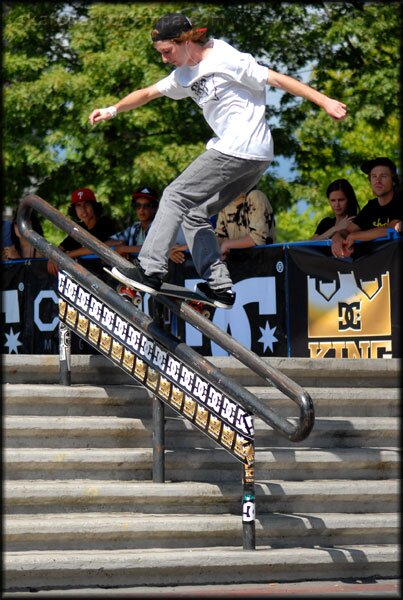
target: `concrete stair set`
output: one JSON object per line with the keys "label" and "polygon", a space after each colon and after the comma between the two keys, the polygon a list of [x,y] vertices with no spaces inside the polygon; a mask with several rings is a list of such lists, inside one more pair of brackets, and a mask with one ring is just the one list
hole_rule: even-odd
{"label": "concrete stair set", "polygon": [[[72,386],[59,386],[58,356],[7,356],[3,360],[4,419],[3,560],[5,590],[37,590],[87,587],[164,586],[177,585],[318,580],[377,577],[397,578],[399,570],[399,368],[399,360],[267,359],[269,363],[303,386],[313,399],[316,416],[315,427],[306,441],[291,443],[256,418],[256,551],[242,550],[241,483],[242,465],[166,406],[166,483],[152,483],[152,403],[147,391],[101,356],[72,356]],[[209,358],[223,372],[247,387],[274,410],[287,417],[298,417],[296,405],[233,358]]]}

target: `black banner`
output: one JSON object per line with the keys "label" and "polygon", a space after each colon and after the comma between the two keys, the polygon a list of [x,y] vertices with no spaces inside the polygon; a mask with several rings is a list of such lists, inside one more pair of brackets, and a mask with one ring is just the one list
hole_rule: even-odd
{"label": "black banner", "polygon": [[[7,261],[2,263],[2,312],[1,316],[2,334],[1,354],[59,354],[59,328],[57,278],[47,273],[47,259],[34,259],[30,260]],[[93,354],[98,353],[91,346],[74,334],[71,340],[71,353],[76,354]]]}
{"label": "black banner", "polygon": [[[354,259],[344,260],[332,258],[329,246],[322,243],[275,245],[231,252],[228,264],[237,295],[236,303],[231,310],[210,308],[210,317],[213,322],[260,356],[271,356],[361,358],[401,357],[400,332],[400,312],[401,302],[400,269],[401,237],[389,241],[358,244]],[[58,299],[56,278],[47,274],[46,259],[35,260],[2,262],[2,337],[1,352],[7,354],[58,354]],[[203,355],[214,356],[227,355],[222,349],[191,326],[167,314],[167,320],[172,319],[172,332]],[[171,264],[169,281],[192,288],[200,280],[189,257],[183,265]],[[93,353],[98,352],[78,336],[72,335],[72,353]],[[98,275],[105,276],[99,260],[83,260],[84,267],[93,269],[98,265]],[[149,314],[153,311],[150,297],[147,293],[142,300],[142,308]],[[109,285],[116,286],[117,282],[110,280]]]}
{"label": "black banner", "polygon": [[39,259],[34,260],[7,262],[2,264],[2,326],[3,336],[2,353],[33,354],[58,354],[58,305],[57,282],[56,278],[48,274],[46,267],[46,261]]}
{"label": "black banner", "polygon": [[[210,319],[218,326],[260,356],[287,356],[286,317],[284,295],[284,248],[279,246],[235,251],[231,251],[228,265],[236,294],[236,301],[232,310],[209,308],[211,315]],[[204,356],[227,356],[228,353],[187,323],[180,321],[178,325],[178,336],[188,345],[192,346]],[[185,269],[181,266],[170,276],[192,290],[197,282],[201,281],[194,269],[192,262],[188,260],[185,264]]]}

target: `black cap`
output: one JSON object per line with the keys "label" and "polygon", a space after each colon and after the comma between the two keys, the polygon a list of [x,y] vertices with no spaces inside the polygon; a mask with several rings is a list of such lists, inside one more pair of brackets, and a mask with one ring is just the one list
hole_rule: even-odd
{"label": "black cap", "polygon": [[134,201],[138,198],[143,197],[148,199],[151,200],[157,204],[158,204],[159,198],[158,194],[155,189],[146,186],[142,186],[135,190],[132,194],[132,201]]}
{"label": "black cap", "polygon": [[151,35],[153,42],[178,38],[183,33],[192,29],[192,23],[187,17],[179,13],[168,13],[158,20]]}
{"label": "black cap", "polygon": [[374,159],[366,161],[362,164],[360,168],[364,173],[369,174],[374,167],[379,166],[385,166],[389,167],[394,174],[398,171],[393,161],[386,157],[379,157]]}

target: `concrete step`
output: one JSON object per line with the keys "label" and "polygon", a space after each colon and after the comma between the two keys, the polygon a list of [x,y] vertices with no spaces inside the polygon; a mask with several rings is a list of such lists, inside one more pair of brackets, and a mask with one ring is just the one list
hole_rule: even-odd
{"label": "concrete step", "polygon": [[152,403],[149,393],[144,387],[135,385],[78,385],[64,386],[56,384],[8,384],[3,385],[4,415],[20,415],[87,416],[91,415],[146,418],[151,417],[152,409]]}
{"label": "concrete step", "polygon": [[351,545],[306,548],[302,547],[276,549],[261,547],[254,551],[247,551],[233,547],[191,549],[153,549],[149,551],[141,549],[102,550],[28,551],[6,553],[3,558],[3,589],[10,590],[58,589],[72,586],[76,588],[150,585],[154,586],[214,584],[260,582],[323,580],[357,577],[377,577],[381,573],[384,578],[397,578],[400,570],[399,546],[395,545]]}
{"label": "concrete step", "polygon": [[[103,513],[123,511],[158,514],[187,513],[219,514],[228,513],[239,514],[243,487],[234,483],[169,482],[161,484],[148,481],[72,480],[6,480],[3,484],[3,505],[5,514],[24,514],[78,512],[94,512]],[[258,480],[255,485],[257,512],[311,512],[380,513],[398,511],[400,486],[397,479],[381,480],[325,480],[286,481],[280,480]]]}
{"label": "concrete step", "polygon": [[[94,415],[147,418],[151,416],[152,404],[148,392],[142,387],[134,385],[115,385],[99,386],[81,385],[63,386],[56,384],[35,385],[29,384],[7,384],[3,385],[4,415],[38,415],[43,414],[57,416],[67,415],[74,416]],[[343,417],[356,416],[381,416],[388,417],[399,416],[400,404],[400,390],[396,388],[377,388],[373,387],[357,388],[352,387],[331,389],[307,387],[306,390],[314,400],[316,417],[339,416]],[[263,386],[249,386],[248,389],[266,404],[286,417],[298,416],[298,409],[290,399],[273,387]]]}
{"label": "concrete step", "polygon": [[[7,448],[4,453],[5,476],[9,479],[79,479],[86,478],[95,479],[130,480],[151,479],[152,457],[151,448]],[[266,479],[269,472],[276,479],[300,481],[306,479],[384,479],[397,477],[399,466],[399,454],[396,448],[335,448],[331,449],[293,448],[286,448],[269,449],[257,448],[255,472],[257,479]],[[237,470],[241,478],[241,464],[223,449],[219,448],[213,450],[196,448],[191,452],[183,450],[174,451],[170,450],[166,451],[166,479],[173,481],[193,481],[222,482],[235,481]]]}
{"label": "concrete step", "polygon": [[[261,359],[272,368],[280,371],[301,385],[311,387],[381,387],[400,387],[400,359],[362,359],[358,360],[342,359],[327,359],[319,360],[304,358],[271,357]],[[3,356],[3,383],[59,383],[59,357],[55,355],[18,355],[12,354]],[[71,355],[72,383],[79,383],[99,385],[131,384],[134,380],[102,355]],[[265,380],[257,376],[235,358],[229,357],[208,357],[209,361],[228,376],[247,386],[266,385]]]}
{"label": "concrete step", "polygon": [[[165,514],[155,515],[127,512],[93,513],[64,514],[8,515],[4,521],[3,536],[4,548],[6,552],[40,550],[98,550],[132,548],[198,548],[208,546],[231,546],[242,547],[242,519],[240,514],[201,515]],[[273,513],[256,515],[256,544],[274,547],[347,545],[356,543],[365,544],[397,544],[399,540],[399,519],[395,513],[355,514],[326,513],[293,514]]]}
{"label": "concrete step", "polygon": [[[82,447],[144,447],[152,445],[152,435],[153,427],[152,420],[111,416],[43,416],[13,415],[4,417],[3,428],[7,447],[25,448],[32,447],[65,448]],[[398,419],[393,417],[344,417],[316,418],[314,429],[307,439],[298,444],[299,448],[303,447],[330,448],[398,446],[400,434]],[[215,448],[215,443],[197,430],[183,418],[179,417],[166,419],[166,448],[189,448],[198,447]],[[284,437],[260,420],[255,419],[255,444],[273,447],[296,446],[291,442],[287,444]]]}
{"label": "concrete step", "polygon": [[354,598],[358,597],[373,598],[399,598],[401,589],[400,580],[393,578],[371,577],[362,579],[357,577],[349,579],[337,578],[328,580],[257,583],[250,582],[246,583],[214,584],[162,586],[149,585],[145,586],[93,587],[70,587],[66,589],[54,588],[50,590],[18,591],[4,592],[3,599],[54,598],[89,598],[93,599],[106,598],[126,598],[143,600],[147,598],[173,598],[177,599],[202,598],[265,598],[330,598],[335,597]]}
{"label": "concrete step", "polygon": [[[336,388],[310,387],[305,388],[312,399],[314,404],[316,417],[348,417],[353,416],[370,417],[374,416],[389,417],[400,417],[401,389],[389,387],[362,387],[358,388],[353,386],[348,388],[340,387]],[[296,416],[296,408],[294,403],[274,388],[265,386],[248,386],[249,390],[274,410],[285,417]]]}
{"label": "concrete step", "polygon": [[31,447],[64,448],[113,447],[145,447],[152,446],[152,421],[148,419],[144,420],[136,418],[105,416],[36,416],[19,415],[21,416],[5,416],[4,421],[4,431],[7,447],[26,448]]}

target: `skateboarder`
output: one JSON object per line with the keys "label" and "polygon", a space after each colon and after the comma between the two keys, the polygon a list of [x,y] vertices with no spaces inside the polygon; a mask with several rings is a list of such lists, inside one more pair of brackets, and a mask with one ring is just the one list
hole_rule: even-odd
{"label": "skateboarder", "polygon": [[187,17],[179,13],[168,13],[157,21],[151,34],[152,41],[163,62],[172,64],[175,68],[167,77],[148,87],[134,91],[112,106],[93,110],[89,117],[92,125],[111,118],[122,112],[137,108],[164,95],[177,100],[190,96],[202,110],[205,119],[216,135],[208,142],[206,151],[193,161],[165,190],[162,196],[159,209],[138,257],[137,265],[122,270],[112,269],[116,279],[150,293],[159,289],[167,272],[168,254],[181,225],[198,274],[207,282],[198,284],[197,291],[220,307],[230,308],[235,300],[231,278],[222,257],[209,217],[216,214],[242,192],[247,192],[256,184],[273,159],[273,147],[271,133],[265,117],[265,86],[269,85],[306,99],[320,106],[334,121],[346,117],[346,105],[325,95],[294,79],[258,64],[250,54],[240,52],[222,40],[208,38],[206,29],[195,28]]}

